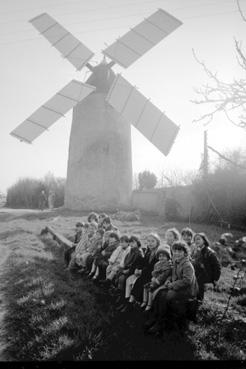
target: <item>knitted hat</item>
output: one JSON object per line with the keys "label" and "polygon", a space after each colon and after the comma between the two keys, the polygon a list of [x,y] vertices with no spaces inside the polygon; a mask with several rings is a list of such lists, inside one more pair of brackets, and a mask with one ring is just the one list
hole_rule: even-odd
{"label": "knitted hat", "polygon": [[172,251],[177,250],[184,250],[185,254],[188,255],[189,255],[190,251],[189,246],[185,243],[187,242],[181,241],[177,241],[173,243],[172,247]]}
{"label": "knitted hat", "polygon": [[198,232],[200,233],[196,233],[194,236],[194,242],[196,237],[197,236],[199,236],[203,239],[204,243],[204,244],[207,248],[210,244],[209,241],[205,233],[203,232]]}
{"label": "knitted hat", "polygon": [[78,226],[83,227],[84,225],[84,223],[82,222],[77,222],[76,225],[76,227],[80,227]]}
{"label": "knitted hat", "polygon": [[166,255],[168,259],[171,259],[170,249],[168,245],[162,245],[158,247],[156,252],[156,256],[159,257],[159,254],[162,253]]}

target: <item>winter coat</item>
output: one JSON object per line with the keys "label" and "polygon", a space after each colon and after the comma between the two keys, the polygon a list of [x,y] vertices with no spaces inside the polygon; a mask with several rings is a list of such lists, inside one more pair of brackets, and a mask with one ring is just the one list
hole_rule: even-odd
{"label": "winter coat", "polygon": [[188,256],[183,257],[179,262],[175,261],[173,264],[172,273],[170,277],[168,279],[171,283],[169,284],[169,288],[175,290],[173,291],[188,292],[186,293],[192,296],[196,296],[198,292],[198,287],[196,278],[194,268]]}
{"label": "winter coat", "polygon": [[154,268],[152,272],[152,277],[154,277],[156,281],[159,285],[164,283],[171,273],[172,268],[172,264],[170,260],[164,261],[157,261],[159,262],[155,263]]}
{"label": "winter coat", "polygon": [[218,281],[220,276],[221,270],[221,266],[219,261],[216,255],[215,251],[210,248],[205,246],[200,250],[196,251],[194,250],[192,255],[191,255],[194,268],[195,269],[196,277],[199,283],[213,283],[214,281]]}
{"label": "winter coat", "polygon": [[158,260],[157,259],[156,252],[151,253],[149,249],[148,249],[145,254],[143,259],[142,260],[142,265],[140,269],[142,269],[142,272],[140,276],[136,281],[133,286],[131,293],[137,301],[141,302],[142,301],[144,285],[148,282],[150,282],[152,276],[152,272],[154,268],[154,266],[157,262]]}
{"label": "winter coat", "polygon": [[130,249],[126,254],[125,259],[124,257],[123,269],[128,271],[127,275],[130,275],[134,273],[135,269],[142,269],[143,254],[142,253],[140,249],[136,248],[137,249]]}
{"label": "winter coat", "polygon": [[143,282],[149,282],[152,276],[152,272],[154,268],[154,266],[158,261],[156,254],[156,252],[152,252],[148,249],[145,254],[142,265],[142,270],[141,279],[143,279]]}
{"label": "winter coat", "polygon": [[87,248],[88,238],[88,232],[86,231],[87,232],[83,233],[79,242],[76,246],[75,251],[75,257],[81,255],[85,252],[86,252]]}
{"label": "winter coat", "polygon": [[112,265],[121,265],[121,264],[125,257],[128,252],[128,249],[123,249],[121,245],[119,245],[113,252],[110,257],[109,259],[109,263]]}
{"label": "winter coat", "polygon": [[78,244],[78,243],[80,240],[82,236],[82,230],[81,230],[77,232],[76,233],[74,237],[74,243],[77,244]]}
{"label": "winter coat", "polygon": [[102,246],[101,250],[99,250],[96,254],[95,260],[95,264],[98,266],[101,264],[105,265],[108,264],[108,261],[110,257],[113,252],[117,247],[119,245],[119,241],[117,241],[112,244],[107,243],[109,242],[104,242],[104,244]]}

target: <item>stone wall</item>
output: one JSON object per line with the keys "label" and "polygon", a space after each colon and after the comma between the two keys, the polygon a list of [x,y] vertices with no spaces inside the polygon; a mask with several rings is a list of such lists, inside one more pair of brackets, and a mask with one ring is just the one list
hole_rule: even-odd
{"label": "stone wall", "polygon": [[137,190],[133,191],[132,196],[132,207],[135,209],[139,209],[143,211],[168,217],[176,217],[188,220],[191,213],[194,202],[191,186],[179,186],[175,187],[170,187],[161,189],[145,190],[141,191]]}

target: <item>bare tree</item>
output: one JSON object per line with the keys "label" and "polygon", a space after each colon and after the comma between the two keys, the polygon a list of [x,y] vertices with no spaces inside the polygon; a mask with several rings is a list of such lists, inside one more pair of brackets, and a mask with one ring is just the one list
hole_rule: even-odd
{"label": "bare tree", "polygon": [[184,171],[180,169],[173,169],[171,170],[163,170],[160,176],[158,183],[158,187],[161,188],[166,186],[171,187],[181,186],[193,184],[192,183],[197,174],[196,175],[195,171],[189,170]]}
{"label": "bare tree", "polygon": [[[238,78],[229,83],[220,80],[216,73],[209,70],[203,61],[200,61],[197,57],[193,49],[193,54],[196,60],[203,68],[209,79],[209,83],[194,90],[201,97],[196,100],[192,100],[193,103],[198,104],[207,104],[210,108],[208,113],[204,114],[199,118],[194,120],[194,122],[202,122],[206,124],[210,123],[216,113],[223,112],[231,123],[239,127],[246,129],[246,78]],[[235,40],[236,57],[239,65],[245,76],[246,68],[246,56],[239,41]],[[238,9],[245,23],[246,19],[241,9],[239,0],[237,0]]]}

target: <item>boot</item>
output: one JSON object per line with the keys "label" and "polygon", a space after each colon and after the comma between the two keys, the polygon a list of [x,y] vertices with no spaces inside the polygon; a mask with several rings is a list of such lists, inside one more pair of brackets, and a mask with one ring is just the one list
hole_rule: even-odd
{"label": "boot", "polygon": [[133,307],[131,303],[127,302],[120,311],[121,313],[125,313],[130,312],[133,310]]}
{"label": "boot", "polygon": [[121,291],[115,302],[117,303],[115,304],[122,304],[123,303],[125,299],[123,295],[122,297]]}

